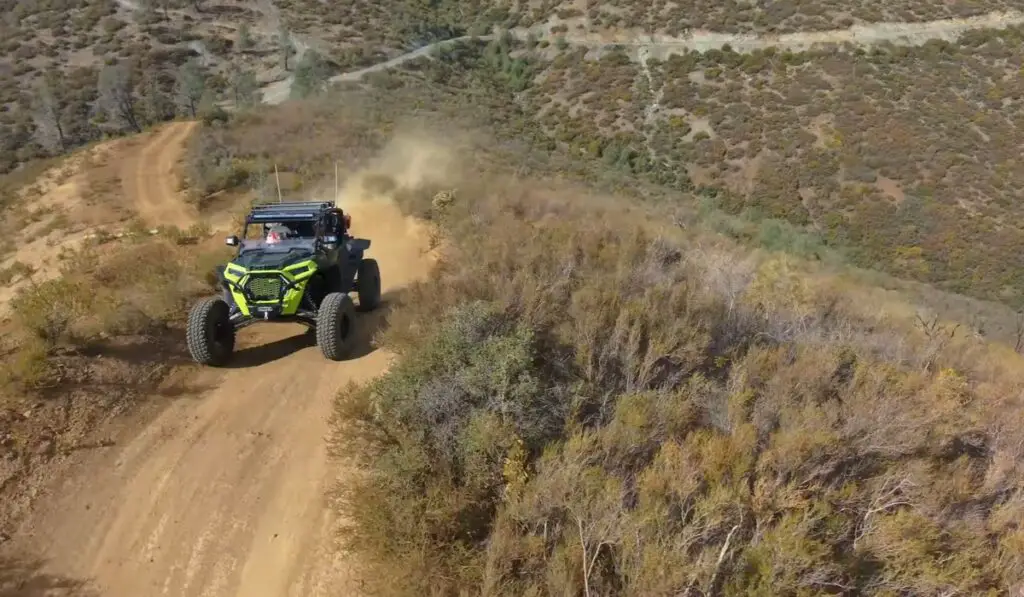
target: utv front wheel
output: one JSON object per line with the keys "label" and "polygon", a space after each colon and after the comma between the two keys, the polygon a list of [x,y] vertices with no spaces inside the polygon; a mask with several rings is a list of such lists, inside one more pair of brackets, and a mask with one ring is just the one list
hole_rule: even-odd
{"label": "utv front wheel", "polygon": [[375,259],[369,258],[361,260],[358,267],[355,285],[359,300],[359,311],[370,311],[379,306],[381,299],[381,280],[379,266]]}
{"label": "utv front wheel", "polygon": [[193,307],[189,315],[186,333],[187,346],[192,358],[199,364],[213,366],[221,366],[229,361],[233,353],[235,342],[235,330],[230,318],[230,307],[221,297],[211,297],[202,300]]}
{"label": "utv front wheel", "polygon": [[316,331],[317,344],[326,358],[333,361],[342,361],[351,351],[354,337],[355,313],[355,306],[351,298],[346,293],[330,293],[323,300],[317,312]]}

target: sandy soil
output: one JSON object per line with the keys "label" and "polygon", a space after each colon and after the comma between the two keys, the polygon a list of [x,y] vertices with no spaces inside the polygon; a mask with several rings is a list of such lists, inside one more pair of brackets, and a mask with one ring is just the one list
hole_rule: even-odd
{"label": "sandy soil", "polygon": [[[325,437],[331,399],[345,383],[365,381],[385,371],[391,356],[373,347],[371,340],[401,288],[429,269],[422,230],[389,202],[357,195],[342,202],[354,220],[353,233],[374,240],[369,253],[380,262],[385,296],[381,310],[360,317],[361,346],[351,360],[337,364],[324,359],[301,327],[287,324],[254,326],[240,332],[238,357],[228,370],[185,368],[177,376],[190,390],[137,425],[127,424],[112,447],[80,453],[67,468],[74,472],[44,489],[37,506],[3,551],[18,554],[19,561],[0,553],[0,595],[193,596],[281,596],[354,595],[344,559],[334,546],[336,522],[326,504],[326,491],[337,481],[338,467],[327,460]],[[145,138],[132,150],[139,158],[125,161],[125,199],[147,222],[189,225],[196,216],[183,202],[174,165],[192,126],[177,122]],[[3,586],[4,575],[31,575],[9,594]],[[37,554],[42,560],[29,566],[21,554]]]}
{"label": "sandy soil", "polygon": [[[328,364],[297,327],[283,326],[251,328],[234,370],[215,381],[216,387],[205,394],[176,401],[126,444],[79,466],[81,472],[60,485],[36,517],[39,521],[31,531],[36,553],[45,553],[53,575],[89,580],[97,595],[252,596],[309,596],[353,593],[354,587],[347,586],[344,563],[332,561],[332,531],[335,525],[324,499],[331,480],[325,449],[326,422],[333,393],[345,382],[366,380],[386,369],[388,355],[367,349],[361,357],[342,364]],[[396,273],[395,268],[382,265],[384,272]]]}
{"label": "sandy soil", "polygon": [[[59,275],[63,251],[78,249],[101,233],[117,238],[124,234],[128,220],[136,216],[150,229],[165,225],[187,228],[199,219],[196,209],[186,201],[179,174],[185,142],[198,123],[190,121],[168,123],[153,131],[134,137],[104,142],[67,159],[64,163],[42,174],[33,186],[36,193],[23,196],[23,202],[29,206],[30,223],[15,232],[19,237],[0,262],[0,268],[10,267],[16,262],[32,265],[31,279],[38,283]],[[0,317],[8,313],[8,302],[30,281],[23,275],[0,287]],[[228,218],[223,214],[216,214],[218,225]]]}

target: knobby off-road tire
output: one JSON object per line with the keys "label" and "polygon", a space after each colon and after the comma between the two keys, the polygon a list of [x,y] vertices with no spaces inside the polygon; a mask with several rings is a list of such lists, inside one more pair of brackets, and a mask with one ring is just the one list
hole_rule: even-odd
{"label": "knobby off-road tire", "polygon": [[333,361],[340,361],[346,358],[351,351],[355,335],[355,321],[356,311],[354,303],[347,293],[330,293],[323,300],[317,312],[316,331],[316,339],[321,351],[326,358]]}
{"label": "knobby off-road tire", "polygon": [[364,312],[374,310],[380,305],[381,299],[381,280],[379,266],[375,259],[367,258],[361,261],[358,267],[355,286],[359,299],[359,310]]}
{"label": "knobby off-road tire", "polygon": [[199,365],[220,366],[226,364],[232,357],[235,344],[235,329],[230,320],[230,310],[228,304],[220,297],[209,297],[195,304],[189,314],[186,336],[187,345],[191,356]]}

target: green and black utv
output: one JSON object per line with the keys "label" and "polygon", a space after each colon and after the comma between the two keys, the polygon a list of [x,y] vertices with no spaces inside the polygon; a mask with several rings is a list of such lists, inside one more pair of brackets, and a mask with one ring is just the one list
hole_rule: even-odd
{"label": "green and black utv", "polygon": [[[315,334],[317,344],[325,357],[335,361],[344,360],[352,347],[356,307],[349,293],[357,293],[360,311],[373,311],[381,302],[381,280],[377,261],[363,255],[372,243],[366,239],[353,238],[347,233],[352,219],[332,202],[283,202],[253,207],[246,218],[241,240],[238,236],[227,237],[226,245],[239,248],[237,254],[228,264],[216,268],[223,294],[198,301],[190,311],[186,335],[188,348],[193,359],[200,364],[218,366],[226,365],[233,356],[236,330],[256,322],[299,322]],[[250,241],[254,226],[257,238]]]}

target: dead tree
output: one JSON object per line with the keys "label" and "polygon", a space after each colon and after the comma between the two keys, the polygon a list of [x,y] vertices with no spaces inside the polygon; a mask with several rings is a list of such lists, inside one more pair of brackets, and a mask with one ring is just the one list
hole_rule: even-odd
{"label": "dead tree", "polygon": [[67,150],[68,143],[64,124],[62,120],[62,112],[60,103],[54,93],[54,87],[47,75],[39,85],[36,91],[37,103],[32,115],[36,128],[36,135],[39,142],[43,147],[52,152],[63,152]]}
{"label": "dead tree", "polygon": [[114,65],[104,66],[100,72],[98,80],[98,106],[106,115],[109,121],[134,132],[141,132],[142,128],[139,121],[137,107],[138,99],[135,93],[134,76],[133,70],[129,64],[122,62]]}

